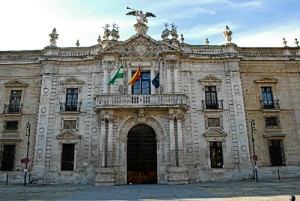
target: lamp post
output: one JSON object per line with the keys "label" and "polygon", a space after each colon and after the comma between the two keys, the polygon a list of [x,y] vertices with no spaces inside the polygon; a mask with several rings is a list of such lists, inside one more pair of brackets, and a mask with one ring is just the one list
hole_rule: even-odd
{"label": "lamp post", "polygon": [[24,174],[25,172],[24,179],[24,186],[26,186],[26,182],[28,169],[27,170],[28,166],[29,158],[28,159],[29,151],[30,142],[30,138],[31,124],[30,126],[29,121],[26,125],[26,136],[28,137],[27,141],[28,139],[27,144],[27,150],[26,157],[24,162],[26,166],[25,165]]}
{"label": "lamp post", "polygon": [[251,132],[252,140],[253,152],[253,156],[252,158],[254,162],[254,169],[256,182],[258,182],[258,177],[257,166],[256,162],[257,160],[257,156],[255,152],[254,136],[255,131],[256,132],[255,126],[255,122],[252,118],[251,123]]}

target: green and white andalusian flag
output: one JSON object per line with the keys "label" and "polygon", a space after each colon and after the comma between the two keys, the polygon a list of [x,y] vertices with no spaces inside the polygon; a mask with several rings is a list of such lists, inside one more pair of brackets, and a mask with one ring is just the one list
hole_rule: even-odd
{"label": "green and white andalusian flag", "polygon": [[110,79],[109,84],[110,85],[114,84],[116,79],[121,78],[123,78],[123,65],[121,65],[116,72],[112,78]]}

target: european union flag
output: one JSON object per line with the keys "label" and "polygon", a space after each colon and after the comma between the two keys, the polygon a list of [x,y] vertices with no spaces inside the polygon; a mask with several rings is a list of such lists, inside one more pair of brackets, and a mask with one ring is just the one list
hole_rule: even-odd
{"label": "european union flag", "polygon": [[160,86],[159,79],[159,73],[157,73],[157,74],[151,82],[154,86],[156,89]]}

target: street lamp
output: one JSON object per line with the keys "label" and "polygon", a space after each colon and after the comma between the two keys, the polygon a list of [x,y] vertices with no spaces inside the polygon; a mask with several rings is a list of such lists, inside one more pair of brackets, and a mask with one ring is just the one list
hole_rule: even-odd
{"label": "street lamp", "polygon": [[27,151],[26,158],[22,160],[23,164],[24,162],[26,166],[25,165],[24,174],[25,172],[24,179],[24,186],[26,186],[26,182],[28,169],[27,170],[29,161],[28,155],[29,155],[30,138],[31,124],[30,126],[29,121],[26,125],[26,136],[28,137],[27,141],[28,139],[27,144]]}
{"label": "street lamp", "polygon": [[253,156],[252,158],[254,162],[254,169],[256,182],[258,182],[258,175],[256,162],[257,160],[258,159],[256,154],[255,153],[254,137],[254,133],[256,132],[255,126],[255,122],[252,118],[251,123],[251,130],[252,140],[253,152]]}

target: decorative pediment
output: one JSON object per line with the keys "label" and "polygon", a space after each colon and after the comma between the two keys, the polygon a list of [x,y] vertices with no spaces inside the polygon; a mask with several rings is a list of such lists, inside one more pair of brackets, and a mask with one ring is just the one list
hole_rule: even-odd
{"label": "decorative pediment", "polygon": [[62,86],[63,85],[83,85],[85,82],[74,77],[70,77],[70,78],[65,79],[67,80],[61,81]]}
{"label": "decorative pediment", "polygon": [[25,87],[29,86],[29,84],[19,80],[14,80],[10,81],[4,84],[5,87]]}
{"label": "decorative pediment", "polygon": [[277,83],[278,80],[269,76],[265,76],[261,77],[257,80],[253,81],[256,83]]}
{"label": "decorative pediment", "polygon": [[226,137],[228,134],[220,129],[216,128],[214,129],[212,129],[208,131],[203,134],[204,137]]}
{"label": "decorative pediment", "polygon": [[219,83],[223,81],[217,77],[213,75],[207,75],[207,76],[203,78],[198,80],[199,83]]}
{"label": "decorative pediment", "polygon": [[182,52],[179,48],[172,45],[161,42],[159,42],[146,35],[134,35],[134,36],[123,42],[115,43],[112,45],[105,48],[101,51],[102,54],[109,53],[113,53],[117,52],[123,56],[130,57],[158,57],[161,52]]}
{"label": "decorative pediment", "polygon": [[75,133],[71,130],[65,130],[56,137],[58,140],[80,140],[81,138],[81,136]]}

